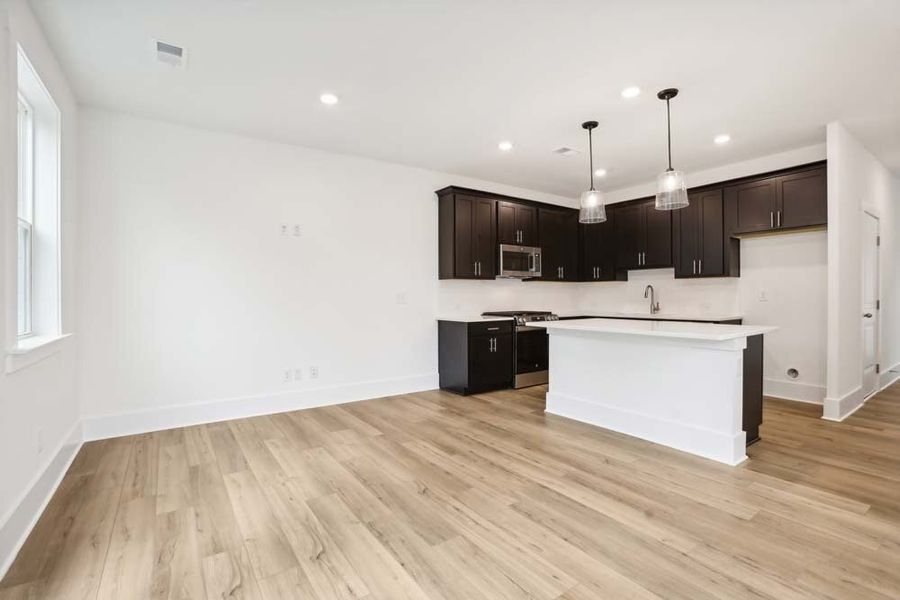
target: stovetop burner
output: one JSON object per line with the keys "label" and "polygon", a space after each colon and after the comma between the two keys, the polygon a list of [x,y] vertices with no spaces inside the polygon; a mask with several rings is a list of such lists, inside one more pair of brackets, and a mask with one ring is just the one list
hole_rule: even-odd
{"label": "stovetop burner", "polygon": [[520,325],[528,322],[541,321],[555,321],[559,319],[558,316],[549,311],[490,311],[482,313],[482,316],[493,316],[510,317],[514,318],[517,324]]}

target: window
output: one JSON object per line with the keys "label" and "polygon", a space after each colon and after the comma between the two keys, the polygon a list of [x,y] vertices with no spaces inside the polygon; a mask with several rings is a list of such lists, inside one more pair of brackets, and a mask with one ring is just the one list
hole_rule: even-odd
{"label": "window", "polygon": [[32,315],[33,227],[34,201],[33,190],[34,164],[32,151],[33,145],[33,116],[32,109],[20,94],[18,100],[18,239],[17,282],[17,333],[19,337],[32,334]]}
{"label": "window", "polygon": [[18,100],[17,113],[18,194],[17,209],[17,347],[27,349],[37,346],[61,336],[60,277],[60,111],[34,68],[22,50],[18,47],[17,66]]}

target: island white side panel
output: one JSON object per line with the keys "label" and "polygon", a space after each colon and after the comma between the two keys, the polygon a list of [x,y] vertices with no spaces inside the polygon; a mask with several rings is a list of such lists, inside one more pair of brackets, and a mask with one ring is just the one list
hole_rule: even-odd
{"label": "island white side panel", "polygon": [[744,339],[715,342],[664,339],[622,335],[600,335],[576,331],[550,330],[550,381],[546,411],[651,441],[732,465],[744,461],[746,436],[742,429],[742,368]]}

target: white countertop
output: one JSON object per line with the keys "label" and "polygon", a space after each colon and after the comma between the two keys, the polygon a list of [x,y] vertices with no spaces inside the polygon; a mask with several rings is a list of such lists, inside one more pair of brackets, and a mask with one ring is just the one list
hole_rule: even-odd
{"label": "white countertop", "polygon": [[696,321],[713,322],[743,319],[742,315],[734,313],[713,313],[661,312],[654,314],[648,312],[632,312],[601,310],[588,310],[579,311],[568,311],[557,314],[561,317],[576,316],[582,316],[600,318],[606,317],[611,318],[638,319],[658,319],[676,321]]}
{"label": "white countertop", "polygon": [[776,327],[766,326],[730,325],[707,323],[701,323],[592,318],[564,321],[527,323],[528,326],[545,328],[549,331],[560,330],[579,331],[597,333],[627,334],[644,336],[721,341],[741,338],[776,331]]}
{"label": "white countertop", "polygon": [[512,320],[512,317],[497,316],[485,317],[478,315],[453,315],[451,316],[441,316],[437,317],[436,321],[466,322],[464,323],[479,322],[504,321]]}

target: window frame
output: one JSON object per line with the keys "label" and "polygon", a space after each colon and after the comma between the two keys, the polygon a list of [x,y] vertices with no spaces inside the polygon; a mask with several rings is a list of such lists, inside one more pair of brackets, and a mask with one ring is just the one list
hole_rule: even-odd
{"label": "window frame", "polygon": [[[23,339],[33,335],[34,293],[34,181],[35,177],[34,142],[34,109],[20,92],[17,95],[17,157],[18,169],[17,204],[17,275],[16,279],[17,295],[17,339]],[[23,249],[22,242],[23,234],[28,236],[24,247],[25,255],[23,266],[21,253]],[[19,271],[24,269],[24,275]]]}

